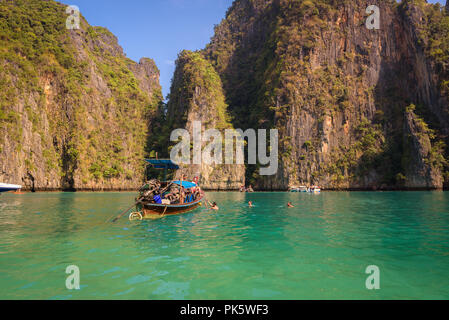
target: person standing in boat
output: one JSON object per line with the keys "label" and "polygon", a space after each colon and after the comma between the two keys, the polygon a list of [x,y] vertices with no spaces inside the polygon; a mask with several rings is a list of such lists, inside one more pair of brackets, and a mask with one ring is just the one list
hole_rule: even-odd
{"label": "person standing in boat", "polygon": [[183,183],[185,176],[184,174],[183,174],[180,181],[180,197],[179,202],[180,204],[184,204],[185,195],[184,186],[183,188]]}
{"label": "person standing in boat", "polygon": [[195,200],[199,199],[201,195],[201,191],[199,187],[199,186],[192,188],[192,193],[194,194],[194,198]]}

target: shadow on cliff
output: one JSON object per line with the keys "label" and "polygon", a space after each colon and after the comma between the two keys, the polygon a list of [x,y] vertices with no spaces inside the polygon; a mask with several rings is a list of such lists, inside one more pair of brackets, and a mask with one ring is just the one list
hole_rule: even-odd
{"label": "shadow on cliff", "polygon": [[[240,9],[253,18],[250,20],[239,17],[237,21],[230,22],[239,30],[233,30],[239,35],[238,40],[234,39],[236,46],[231,53],[228,64],[224,68],[215,66],[223,81],[223,87],[233,127],[244,131],[249,128],[256,129],[270,129],[274,124],[274,113],[263,100],[266,96],[266,77],[267,67],[275,57],[274,44],[270,43],[270,38],[276,29],[276,18],[279,14],[280,7],[279,0],[274,0],[273,4],[265,7],[258,5],[257,1],[243,1],[238,4],[245,7]],[[245,176],[246,184],[256,185],[257,181],[257,172],[260,165],[248,165],[247,152],[245,149],[245,161],[246,165]],[[222,42],[221,33],[216,30],[215,37],[215,42]],[[214,60],[213,54],[209,59]],[[215,64],[221,63],[215,60]]]}
{"label": "shadow on cliff", "polygon": [[[448,118],[441,103],[441,94],[435,81],[434,72],[418,38],[417,22],[411,16],[406,13],[407,9],[406,4],[401,4],[392,23],[400,28],[393,30],[388,28],[387,33],[391,38],[383,44],[382,59],[380,67],[379,78],[375,87],[374,94],[375,113],[371,115],[372,124],[381,123],[386,139],[383,150],[376,157],[373,169],[378,173],[383,173],[379,184],[395,189],[404,189],[406,179],[413,180],[413,176],[426,175],[427,185],[432,184],[431,169],[425,154],[410,153],[409,134],[406,129],[406,108],[412,104],[417,106],[415,112],[435,134],[436,138],[432,143],[438,140],[445,140],[448,144]],[[426,172],[410,172],[409,163],[422,161],[421,165],[430,167]],[[395,48],[387,48],[393,41]],[[427,188],[417,185],[415,189]],[[388,55],[389,51],[396,55]],[[444,186],[447,187],[447,180]],[[446,160],[448,155],[446,150]],[[358,164],[363,167],[363,163]]]}

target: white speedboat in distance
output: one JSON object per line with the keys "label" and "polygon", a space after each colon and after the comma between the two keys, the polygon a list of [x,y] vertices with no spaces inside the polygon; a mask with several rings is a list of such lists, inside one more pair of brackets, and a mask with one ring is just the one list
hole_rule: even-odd
{"label": "white speedboat in distance", "polygon": [[20,190],[22,187],[23,186],[10,184],[0,183],[0,193],[3,192],[13,191]]}
{"label": "white speedboat in distance", "polygon": [[289,188],[289,192],[300,192],[299,187],[296,187],[294,186]]}
{"label": "white speedboat in distance", "polygon": [[306,186],[302,186],[298,187],[294,186],[292,187],[290,187],[289,191],[292,192],[308,192],[308,188]]}
{"label": "white speedboat in distance", "polygon": [[310,193],[319,193],[321,192],[321,188],[317,186],[312,186],[310,189]]}

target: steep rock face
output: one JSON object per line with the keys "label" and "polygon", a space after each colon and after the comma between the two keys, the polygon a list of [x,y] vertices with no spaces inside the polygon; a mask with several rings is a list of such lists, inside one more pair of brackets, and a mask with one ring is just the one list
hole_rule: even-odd
{"label": "steep rock face", "polygon": [[[193,126],[195,121],[201,122],[203,136],[205,130],[212,128],[220,131],[224,141],[224,130],[232,128],[227,115],[227,105],[225,104],[221,81],[211,64],[198,52],[183,51],[179,56],[176,65],[176,69],[173,80],[170,97],[167,107],[167,121],[171,129],[185,128],[190,134],[193,144]],[[245,182],[245,165],[217,164],[206,164],[203,159],[202,164],[186,165],[176,173],[177,179],[185,175],[190,179],[197,175],[200,179],[200,184],[204,189],[215,190],[238,190]],[[203,148],[209,143],[203,142],[201,147]]]}
{"label": "steep rock face", "polygon": [[[436,26],[445,31],[445,14],[435,6],[429,5],[422,1],[405,1],[400,4],[387,0],[369,2],[380,8],[380,29],[367,29],[366,22],[368,17],[366,1],[340,1],[236,0],[228,11],[226,18],[215,30],[215,36],[203,52],[222,78],[226,98],[234,125],[245,128],[278,128],[280,133],[280,166],[276,175],[268,178],[257,176],[257,168],[247,167],[247,177],[261,189],[285,189],[291,185],[319,184],[328,189],[350,188],[363,189],[394,188],[404,186],[411,188],[422,188],[424,184],[430,188],[442,188],[447,156],[448,118],[448,94],[443,90],[447,80],[444,62],[435,55],[447,53],[447,47],[435,47],[444,42],[434,38]],[[416,166],[403,165],[403,135],[414,135],[409,119],[404,117],[404,110],[411,103],[415,103],[425,121],[434,131],[429,144],[439,155],[423,177],[423,171],[410,169],[428,166],[418,154],[427,152],[418,148],[415,153]]]}
{"label": "steep rock face", "polygon": [[161,99],[160,92],[159,71],[153,59],[146,58],[141,58],[138,64],[136,64],[130,60],[128,66],[133,73],[137,80],[139,84],[140,88],[143,92],[147,92],[152,95],[156,95],[157,102]]}
{"label": "steep rock face", "polygon": [[21,184],[28,190],[121,190],[138,188],[143,179],[143,161],[150,116],[161,99],[160,87],[158,82],[159,72],[152,60],[142,59],[138,64],[126,58],[114,35],[104,28],[91,26],[82,18],[79,30],[66,30],[66,6],[50,1],[0,1],[0,12],[1,18],[0,39],[3,49],[0,55],[0,88],[0,181]]}
{"label": "steep rock face", "polygon": [[433,133],[422,119],[416,116],[413,104],[407,108],[405,113],[404,130],[404,142],[403,165],[405,169],[405,174],[404,181],[405,187],[421,188],[426,189],[435,189],[441,187],[443,183],[441,172],[442,168],[438,166],[438,159],[434,158],[439,154],[431,142],[431,137]]}

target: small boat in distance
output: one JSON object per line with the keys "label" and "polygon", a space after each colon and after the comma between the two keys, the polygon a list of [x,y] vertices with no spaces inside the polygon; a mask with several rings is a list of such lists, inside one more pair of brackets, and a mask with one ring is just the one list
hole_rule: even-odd
{"label": "small boat in distance", "polygon": [[310,186],[310,191],[308,192],[313,193],[319,193],[321,192],[321,188],[317,186],[312,186],[311,188]]}
{"label": "small boat in distance", "polygon": [[310,190],[305,186],[301,186],[299,187],[291,187],[289,191],[292,192],[307,192]]}
{"label": "small boat in distance", "polygon": [[3,192],[16,191],[21,189],[22,187],[23,186],[10,184],[0,183],[0,193]]}
{"label": "small boat in distance", "polygon": [[254,189],[253,189],[252,185],[248,185],[250,186],[247,189],[245,186],[241,186],[239,189],[239,192],[241,192],[254,193]]}

